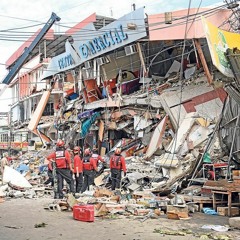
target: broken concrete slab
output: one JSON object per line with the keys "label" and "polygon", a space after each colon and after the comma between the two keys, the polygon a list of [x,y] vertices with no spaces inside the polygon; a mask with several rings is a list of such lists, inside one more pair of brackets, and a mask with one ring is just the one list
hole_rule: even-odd
{"label": "broken concrete slab", "polygon": [[159,157],[158,156],[156,157],[155,158],[154,166],[157,168],[163,167],[168,168],[177,168],[179,164],[179,159],[178,159],[176,154],[166,153],[164,154]]}
{"label": "broken concrete slab", "polygon": [[[201,84],[200,86],[198,85],[185,86],[183,90],[181,87],[166,89],[160,96],[160,100],[163,107],[165,111],[169,116],[173,125],[174,129],[178,129],[178,127],[182,122],[186,114],[190,112],[197,112],[200,116],[211,120],[215,119],[219,117],[222,110],[225,91],[222,88],[216,89],[215,88],[206,84]],[[203,77],[204,81],[206,81],[206,77]]]}
{"label": "broken concrete slab", "polygon": [[230,218],[229,219],[229,224],[230,226],[235,228],[240,229],[240,217],[232,217]]}
{"label": "broken concrete slab", "polygon": [[186,114],[174,137],[167,149],[168,152],[173,153],[177,153],[184,143],[195,121],[195,117],[197,116],[196,112],[193,112]]}
{"label": "broken concrete slab", "polygon": [[130,172],[132,173],[128,173],[127,176],[131,183],[136,182],[140,181],[139,180],[143,179],[145,175],[139,172]]}
{"label": "broken concrete slab", "polygon": [[32,186],[24,177],[23,175],[22,175],[17,171],[10,167],[6,166],[5,167],[3,177],[3,182],[6,183],[10,183],[12,185],[22,188],[31,188]]}
{"label": "broken concrete slab", "polygon": [[193,148],[197,147],[208,139],[209,134],[213,131],[209,129],[209,128],[197,125],[194,125],[191,130],[191,131],[188,136],[188,141],[192,141],[193,145]]}
{"label": "broken concrete slab", "polygon": [[132,192],[140,189],[141,187],[142,186],[136,183],[132,183],[131,185],[127,186],[127,190],[128,189]]}
{"label": "broken concrete slab", "polygon": [[143,130],[144,129],[151,125],[153,123],[152,120],[147,119],[143,117],[136,115],[134,117],[134,127],[135,131]]}
{"label": "broken concrete slab", "polygon": [[149,143],[147,151],[144,157],[146,159],[150,158],[161,146],[162,142],[162,139],[165,132],[166,126],[168,119],[168,118],[166,115],[157,126],[154,131],[152,136],[151,139],[150,143]]}

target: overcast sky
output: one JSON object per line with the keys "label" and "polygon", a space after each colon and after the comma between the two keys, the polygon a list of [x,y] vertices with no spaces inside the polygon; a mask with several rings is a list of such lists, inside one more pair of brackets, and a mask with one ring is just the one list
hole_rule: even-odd
{"label": "overcast sky", "polygon": [[[145,6],[145,11],[148,15],[153,14],[176,10],[184,8],[188,8],[189,1],[185,0],[134,0],[136,1],[122,0],[118,1],[114,0],[67,0],[0,0],[0,62],[0,83],[6,74],[5,67],[4,65],[7,60],[13,53],[31,34],[44,25],[50,17],[52,12],[55,12],[61,19],[60,23],[67,26],[71,27],[73,26],[91,14],[95,12],[99,15],[116,18],[116,19],[133,10],[132,4],[135,4],[137,9],[138,8]],[[223,1],[215,0],[191,0],[191,7],[198,7],[200,3],[202,7],[217,4],[223,4]],[[0,97],[1,110],[3,105],[5,106],[4,111],[8,104],[3,104],[7,101],[2,100],[10,97],[8,93],[6,93]],[[60,27],[54,26],[54,31],[62,31],[64,32],[69,29]],[[14,29],[19,33],[9,33],[9,29]],[[27,27],[39,24],[43,24],[41,25],[33,27]],[[13,34],[19,34],[16,39]]]}

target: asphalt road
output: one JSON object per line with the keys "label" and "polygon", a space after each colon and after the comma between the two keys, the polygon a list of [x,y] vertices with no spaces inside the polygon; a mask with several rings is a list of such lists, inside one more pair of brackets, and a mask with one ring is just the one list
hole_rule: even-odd
{"label": "asphalt road", "polygon": [[[200,228],[204,225],[228,225],[228,217],[206,215],[202,213],[194,213],[189,220],[171,220],[163,216],[157,219],[149,219],[144,222],[141,222],[133,217],[118,216],[108,219],[98,218],[92,223],[81,222],[73,219],[72,212],[70,211],[54,212],[44,209],[44,205],[53,202],[53,199],[40,199],[10,199],[0,204],[0,240],[47,240],[52,239],[56,240],[61,239],[67,240],[69,239],[73,240],[77,239],[84,240],[120,240],[124,239],[129,240],[145,240],[168,239],[178,240],[185,239],[200,239],[201,235],[208,234],[215,235],[222,234],[230,236],[234,239],[240,239],[240,231],[229,231],[225,233],[219,233],[212,230],[205,230]],[[187,229],[192,231],[192,233],[182,236],[164,234],[155,232],[155,229],[160,230],[177,230],[178,234],[183,229]],[[45,223],[44,227],[35,228],[35,225]]]}

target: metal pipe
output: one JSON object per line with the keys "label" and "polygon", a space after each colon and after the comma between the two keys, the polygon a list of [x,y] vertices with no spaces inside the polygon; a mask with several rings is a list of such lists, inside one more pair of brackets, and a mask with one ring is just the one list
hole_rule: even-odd
{"label": "metal pipe", "polygon": [[238,118],[237,116],[236,124],[234,130],[232,142],[230,151],[228,161],[228,166],[227,177],[226,175],[227,179],[229,176],[231,180],[230,167],[230,163],[232,156],[234,144],[235,143],[236,133],[238,127],[240,116],[239,112],[238,114]]}
{"label": "metal pipe", "polygon": [[[204,157],[204,156],[208,149],[217,130],[221,121],[221,117],[220,117],[217,124],[216,125],[214,131],[213,131],[211,136],[208,141],[207,145],[199,161],[197,166],[196,166],[195,170],[192,175],[192,179],[194,178],[197,172],[199,167],[202,163],[202,161]],[[191,180],[188,184],[189,187],[193,181]]]}

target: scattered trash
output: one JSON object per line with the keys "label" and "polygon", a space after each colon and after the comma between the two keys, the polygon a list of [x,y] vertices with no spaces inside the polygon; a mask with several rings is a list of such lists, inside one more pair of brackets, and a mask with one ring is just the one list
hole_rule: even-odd
{"label": "scattered trash", "polygon": [[154,229],[154,233],[159,233],[163,235],[167,235],[180,236],[186,236],[188,234],[192,234],[192,232],[191,231],[179,230],[181,231],[177,230],[163,229]]}
{"label": "scattered trash", "polygon": [[230,229],[229,228],[224,226],[218,225],[205,225],[200,228],[206,229],[210,229],[220,232],[226,232]]}
{"label": "scattered trash", "polygon": [[14,229],[21,229],[23,227],[11,226],[5,226],[3,227]]}
{"label": "scattered trash", "polygon": [[43,223],[36,224],[35,223],[34,228],[39,228],[46,227],[48,225],[46,223],[42,222]]}
{"label": "scattered trash", "polygon": [[203,212],[206,214],[213,215],[218,215],[218,211],[217,213],[214,209],[208,208],[203,208]]}
{"label": "scattered trash", "polygon": [[171,229],[154,229],[154,233],[159,233],[163,235],[182,236],[191,235],[200,239],[205,240],[213,239],[216,240],[229,240],[233,239],[232,236],[228,235],[215,235],[211,233],[208,233],[206,234],[194,232],[188,229],[173,230]]}

